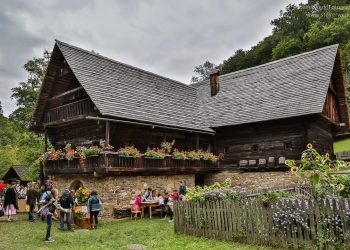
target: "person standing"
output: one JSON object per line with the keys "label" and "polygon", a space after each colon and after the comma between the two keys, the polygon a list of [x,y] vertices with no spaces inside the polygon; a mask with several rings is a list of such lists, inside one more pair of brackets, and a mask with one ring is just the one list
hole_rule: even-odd
{"label": "person standing", "polygon": [[6,187],[6,185],[3,180],[0,180],[0,199],[3,195],[4,191]]}
{"label": "person standing", "polygon": [[186,194],[187,192],[187,187],[185,183],[186,182],[180,181],[179,192],[179,197],[181,201],[182,199]]}
{"label": "person standing", "polygon": [[12,221],[11,217],[16,214],[16,210],[18,209],[18,202],[16,192],[15,190],[16,186],[16,182],[12,182],[10,187],[6,190],[4,198],[4,205],[5,215],[9,216],[8,217],[8,222]]}
{"label": "person standing", "polygon": [[29,183],[31,184],[28,184],[28,189],[26,195],[26,203],[29,207],[29,221],[35,222],[34,212],[35,206],[38,200],[38,193],[33,183]]}
{"label": "person standing", "polygon": [[62,195],[59,200],[59,203],[61,207],[60,210],[60,225],[59,229],[62,230],[64,230],[64,217],[66,216],[67,229],[70,231],[74,231],[72,230],[71,221],[71,208],[72,208],[74,203],[73,196],[70,190],[67,188]]}
{"label": "person standing", "polygon": [[50,185],[48,185],[46,189],[46,195],[44,199],[40,201],[42,204],[42,208],[40,208],[44,211],[47,211],[46,217],[47,225],[45,241],[48,242],[54,242],[54,241],[51,236],[52,218],[56,208],[54,204],[55,200],[51,192],[52,186]]}
{"label": "person standing", "polygon": [[93,229],[93,223],[93,219],[95,219],[95,226],[94,228],[97,229],[98,223],[98,215],[101,209],[102,202],[98,195],[96,191],[92,191],[88,200],[88,205],[90,216],[90,228]]}

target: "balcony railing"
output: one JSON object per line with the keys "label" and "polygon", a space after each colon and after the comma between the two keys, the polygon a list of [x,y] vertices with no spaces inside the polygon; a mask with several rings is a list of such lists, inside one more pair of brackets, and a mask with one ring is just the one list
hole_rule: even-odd
{"label": "balcony railing", "polygon": [[70,119],[85,115],[87,115],[91,114],[95,112],[94,107],[94,105],[91,100],[87,98],[82,100],[71,103],[64,105],[48,110],[45,117],[44,122],[46,124],[55,122],[59,121],[63,121],[67,119]]}
{"label": "balcony railing", "polygon": [[128,174],[132,173],[143,174],[176,173],[196,173],[216,171],[220,170],[220,166],[219,162],[213,162],[205,160],[179,160],[168,157],[164,159],[139,158],[123,157],[116,154],[109,154],[107,153],[102,155],[87,157],[86,159],[82,160],[75,158],[71,160],[64,159],[51,161],[46,161],[45,166],[45,170],[47,174],[64,173],[94,173],[92,172],[101,173],[115,173],[120,174],[124,173]]}

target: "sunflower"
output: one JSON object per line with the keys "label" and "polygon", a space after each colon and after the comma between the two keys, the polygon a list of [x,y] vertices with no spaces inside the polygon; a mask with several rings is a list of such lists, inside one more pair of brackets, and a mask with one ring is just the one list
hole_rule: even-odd
{"label": "sunflower", "polygon": [[309,143],[308,145],[307,143],[307,148],[310,149],[314,148],[313,147],[311,143]]}
{"label": "sunflower", "polygon": [[320,160],[320,156],[316,156],[315,160],[316,158],[316,161],[318,161]]}
{"label": "sunflower", "polygon": [[337,187],[339,191],[343,191],[345,188],[345,186],[343,184],[339,184]]}
{"label": "sunflower", "polygon": [[291,168],[291,172],[296,173],[298,172],[299,168],[295,166],[294,166],[292,167]]}

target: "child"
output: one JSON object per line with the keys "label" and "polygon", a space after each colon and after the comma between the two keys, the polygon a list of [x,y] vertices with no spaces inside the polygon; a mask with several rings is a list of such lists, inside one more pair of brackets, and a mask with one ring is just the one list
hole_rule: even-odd
{"label": "child", "polygon": [[173,201],[177,201],[179,198],[179,194],[176,189],[175,191],[174,189],[174,194],[173,192],[172,197]]}
{"label": "child", "polygon": [[140,211],[141,209],[141,201],[142,203],[141,193],[140,195],[139,193],[135,199],[133,209],[135,211]]}
{"label": "child", "polygon": [[92,191],[88,200],[88,206],[90,214],[90,229],[93,229],[93,223],[93,219],[95,219],[95,226],[94,228],[97,229],[98,223],[98,215],[101,209],[102,202],[98,195],[96,191]]}

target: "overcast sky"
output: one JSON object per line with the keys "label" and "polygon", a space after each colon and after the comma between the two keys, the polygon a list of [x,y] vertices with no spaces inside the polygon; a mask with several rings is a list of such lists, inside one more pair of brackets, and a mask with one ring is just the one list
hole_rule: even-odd
{"label": "overcast sky", "polygon": [[52,50],[54,43],[54,38],[88,50],[93,50],[107,57],[160,74],[189,84],[195,66],[201,64],[207,59],[218,64],[233,54],[236,49],[248,49],[273,31],[269,21],[279,16],[279,11],[290,3],[300,3],[302,0],[165,0],[49,0],[0,0],[0,100],[4,110],[4,114],[8,115],[16,106],[11,99],[11,88],[16,86],[20,81],[25,81],[27,77],[22,65],[31,57],[40,57],[44,49]]}

